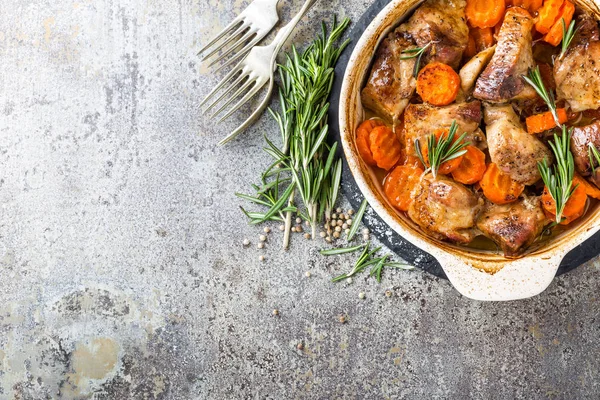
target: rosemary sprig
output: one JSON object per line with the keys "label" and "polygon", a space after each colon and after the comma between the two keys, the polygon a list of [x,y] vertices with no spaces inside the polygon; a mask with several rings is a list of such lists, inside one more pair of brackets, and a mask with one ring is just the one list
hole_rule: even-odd
{"label": "rosemary sprig", "polygon": [[596,171],[596,167],[594,166],[600,166],[600,151],[596,148],[594,144],[590,142],[588,145],[588,155],[590,164],[592,171],[592,172],[595,176]]}
{"label": "rosemary sprig", "polygon": [[544,101],[547,105],[554,118],[557,127],[560,127],[561,125],[557,114],[555,100],[552,91],[548,91],[545,87],[539,70],[539,66],[536,65],[536,67],[532,69],[529,69],[528,76],[523,75],[522,78],[530,85],[534,88],[537,93]]}
{"label": "rosemary sprig", "polygon": [[326,250],[322,250],[321,249],[320,254],[327,256],[332,255],[337,255],[349,253],[354,252],[361,249],[366,245],[364,244],[346,248],[339,248]]}
{"label": "rosemary sprig", "polygon": [[576,24],[575,20],[572,20],[569,25],[567,30],[564,18],[561,18],[562,30],[563,34],[561,44],[561,51],[559,57],[560,60],[566,53],[579,27],[575,28]]}
{"label": "rosemary sprig", "polygon": [[[348,273],[342,274],[332,279],[332,282],[337,282],[351,277],[361,272],[371,265],[371,269],[369,275],[374,277],[380,283],[383,268],[386,267],[399,268],[407,270],[414,269],[413,266],[396,262],[388,262],[389,254],[387,254],[381,257],[372,257],[382,248],[380,246],[370,250],[370,241],[365,244],[348,248],[336,249],[330,250],[331,254],[339,254],[348,253],[363,249],[359,257],[355,263],[352,270]],[[333,253],[333,251],[337,251],[337,253]],[[321,254],[325,254],[322,251]]]}
{"label": "rosemary sprig", "polygon": [[574,163],[573,156],[570,150],[570,140],[572,128],[567,131],[567,127],[563,125],[561,138],[555,132],[553,141],[548,142],[556,158],[556,164],[551,167],[549,167],[545,158],[542,162],[538,162],[538,167],[544,183],[555,202],[556,206],[556,225],[562,221],[562,215],[566,204],[576,187],[573,187],[574,167]]}
{"label": "rosemary sprig", "polygon": [[431,46],[432,42],[428,42],[425,46],[421,47],[417,47],[412,49],[403,50],[400,54],[407,54],[406,56],[400,57],[400,60],[405,60],[409,59],[416,58],[416,60],[413,69],[413,78],[417,78],[420,68],[421,59],[426,50]]}
{"label": "rosemary sprig", "polygon": [[415,139],[415,149],[418,157],[424,166],[428,166],[425,172],[431,172],[436,179],[439,168],[443,163],[459,157],[466,153],[465,147],[469,145],[469,142],[463,142],[467,134],[466,132],[461,135],[458,140],[454,141],[455,134],[458,128],[457,122],[453,120],[447,136],[443,135],[437,139],[435,134],[431,134],[427,139],[428,163],[426,161],[422,151],[419,139]]}
{"label": "rosemary sprig", "polygon": [[[332,31],[328,35],[324,23],[322,27],[322,33],[301,55],[293,46],[291,54],[287,55],[287,63],[279,66],[281,79],[280,97],[282,110],[274,115],[280,126],[283,142],[283,153],[288,155],[291,175],[295,188],[288,202],[289,206],[293,203],[294,193],[299,195],[306,210],[306,217],[312,228],[312,237],[316,237],[316,227],[323,214],[319,211],[324,210],[324,215],[329,216],[338,194],[339,181],[341,176],[341,164],[339,160],[334,163],[337,144],[329,148],[325,140],[328,134],[327,113],[329,106],[327,99],[332,88],[334,75],[334,67],[341,53],[348,43],[348,40],[336,47],[336,43],[349,24],[349,19],[345,19],[338,26],[334,18]],[[284,248],[288,247],[291,222],[291,213],[287,213],[284,243]]]}
{"label": "rosemary sprig", "polygon": [[[322,27],[322,34],[301,54],[293,47],[284,64],[279,66],[279,73],[281,80],[279,92],[279,112],[269,111],[277,123],[281,134],[282,142],[281,149],[265,137],[267,144],[264,150],[273,157],[273,163],[262,176],[262,185],[253,187],[257,192],[255,196],[243,195],[238,196],[260,206],[268,207],[268,211],[264,213],[249,212],[243,209],[252,224],[271,220],[284,221],[284,248],[288,248],[292,219],[292,213],[296,213],[312,225],[312,238],[316,236],[316,226],[323,216],[328,220],[338,196],[342,170],[341,160],[336,158],[337,142],[330,147],[326,141],[329,131],[327,123],[327,113],[329,106],[327,99],[332,89],[335,65],[341,53],[348,43],[347,40],[339,46],[335,45],[349,24],[349,19],[345,19],[340,25],[334,19],[332,30],[329,34],[324,23]],[[300,197],[304,207],[298,207],[293,204],[296,196]]]}
{"label": "rosemary sprig", "polygon": [[357,232],[365,212],[368,205],[367,199],[363,199],[362,203],[358,210],[353,219],[353,222],[350,228],[350,231],[347,236],[347,241],[351,241]]}

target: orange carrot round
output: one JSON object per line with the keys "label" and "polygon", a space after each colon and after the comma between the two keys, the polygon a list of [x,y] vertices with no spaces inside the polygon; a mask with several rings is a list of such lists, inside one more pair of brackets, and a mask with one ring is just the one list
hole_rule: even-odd
{"label": "orange carrot round", "polygon": [[524,189],[525,186],[511,179],[512,178],[502,172],[495,163],[490,163],[487,168],[482,178],[479,183],[483,191],[484,196],[495,204],[506,204],[517,200]]}
{"label": "orange carrot round", "polygon": [[505,0],[467,0],[465,11],[467,19],[471,26],[479,28],[490,28],[495,26],[500,21],[504,14],[505,8]]}
{"label": "orange carrot round", "polygon": [[537,31],[543,34],[547,34],[556,21],[559,15],[562,6],[565,0],[544,0],[542,7],[538,11],[538,16],[536,20],[535,27]]}
{"label": "orange carrot round", "polygon": [[391,168],[399,161],[401,154],[401,146],[394,132],[386,126],[376,126],[371,132],[369,137],[371,154],[378,167],[388,171]]}
{"label": "orange carrot round", "polygon": [[391,205],[402,211],[407,211],[413,199],[411,195],[413,189],[418,182],[424,171],[419,167],[404,165],[395,167],[385,178],[384,187],[384,192]]}
{"label": "orange carrot round", "polygon": [[481,150],[474,146],[470,145],[465,148],[467,152],[463,157],[459,166],[452,173],[452,177],[458,182],[465,184],[473,184],[481,180],[486,170],[485,155]]}
{"label": "orange carrot round", "polygon": [[584,187],[585,191],[588,196],[596,199],[600,199],[600,189],[594,185],[593,185],[588,181],[584,178],[577,174],[576,175],[575,173],[573,182],[580,185],[580,186]]}
{"label": "orange carrot round", "polygon": [[357,149],[359,153],[363,159],[368,165],[375,166],[378,164],[376,162],[373,158],[370,147],[370,136],[371,132],[375,127],[383,125],[383,121],[376,119],[370,119],[362,122],[359,126],[356,131],[356,141]]}
{"label": "orange carrot round", "polygon": [[[533,134],[539,133],[556,127],[556,123],[552,114],[550,111],[548,111],[543,113],[530,116],[526,118],[526,124],[528,133]],[[568,118],[567,113],[565,108],[559,108],[556,110],[559,121],[561,124],[567,122]]]}
{"label": "orange carrot round", "polygon": [[420,72],[417,79],[416,91],[425,102],[437,106],[441,106],[450,104],[455,100],[460,88],[460,77],[450,66],[439,62],[435,62],[427,65]]}
{"label": "orange carrot round", "polygon": [[[562,216],[564,218],[560,225],[566,225],[583,215],[587,201],[587,196],[585,187],[579,183],[576,187],[571,196],[565,205]],[[552,216],[556,216],[556,203],[545,186],[542,196],[542,205],[545,211]],[[574,180],[573,185],[577,184]]]}

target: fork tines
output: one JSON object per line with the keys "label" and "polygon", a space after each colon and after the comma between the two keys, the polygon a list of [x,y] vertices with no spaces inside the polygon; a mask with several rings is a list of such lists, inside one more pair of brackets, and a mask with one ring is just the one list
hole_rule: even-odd
{"label": "fork tines", "polygon": [[198,55],[202,57],[200,61],[205,61],[211,57],[216,56],[208,66],[212,66],[230,56],[226,63],[218,67],[221,69],[233,63],[241,58],[267,34],[278,21],[278,17],[276,7],[278,0],[255,0],[218,34],[199,50]]}
{"label": "fork tines", "polygon": [[[221,122],[230,116],[251,98],[260,88],[264,82],[246,66],[239,65],[228,73],[210,93],[200,102],[200,108],[210,100],[212,102],[204,109],[203,113],[207,113],[214,108],[225,98],[225,102],[211,115],[212,119],[225,110],[230,104],[240,97],[242,97],[227,113],[220,118],[218,122]],[[220,95],[213,100],[219,90],[226,86]]]}

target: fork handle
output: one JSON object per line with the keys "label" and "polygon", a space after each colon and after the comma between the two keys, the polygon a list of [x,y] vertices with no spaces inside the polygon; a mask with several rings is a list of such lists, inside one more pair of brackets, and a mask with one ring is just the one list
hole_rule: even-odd
{"label": "fork handle", "polygon": [[284,26],[277,34],[273,41],[270,45],[274,47],[274,51],[272,59],[271,64],[274,70],[276,65],[275,63],[277,55],[279,51],[289,37],[300,20],[308,11],[318,0],[307,0],[304,4],[300,10],[289,23]]}

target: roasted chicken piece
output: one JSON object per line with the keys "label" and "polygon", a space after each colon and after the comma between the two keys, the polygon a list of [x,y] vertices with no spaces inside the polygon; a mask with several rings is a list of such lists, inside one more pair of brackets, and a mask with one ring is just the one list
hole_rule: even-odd
{"label": "roasted chicken piece", "polygon": [[377,113],[391,122],[395,122],[406,107],[415,90],[416,80],[413,76],[415,58],[402,60],[402,51],[431,44],[421,61],[422,65],[435,61],[443,62],[457,68],[468,41],[468,28],[465,22],[464,9],[466,4],[465,0],[428,0],[416,10],[407,23],[401,25],[384,39],[378,48],[368,81],[362,92],[362,99],[363,105]]}
{"label": "roasted chicken piece", "polygon": [[419,48],[431,43],[430,49],[424,57],[425,64],[432,62],[440,62],[449,65],[455,69],[459,66],[463,53],[467,46],[469,32],[464,11],[466,4],[466,0],[428,0],[417,9],[406,25],[406,30],[412,37]]}
{"label": "roasted chicken piece", "polygon": [[528,133],[523,127],[519,118],[514,111],[511,105],[496,105],[486,104],[484,108],[484,119],[486,126],[487,142],[491,159],[500,169],[514,180],[525,185],[532,185],[541,178],[538,168],[537,163],[545,159],[550,165],[553,161],[553,156],[550,150],[536,137]]}
{"label": "roasted chicken piece", "polygon": [[599,149],[600,149],[600,120],[598,120],[587,126],[573,128],[571,139],[571,149],[574,159],[576,170],[583,176],[589,176],[592,172],[592,167],[590,164],[589,155],[589,146],[592,145]]}
{"label": "roasted chicken piece", "polygon": [[529,68],[535,66],[532,51],[532,39],[531,32],[534,21],[528,12],[519,7],[512,7],[507,10],[504,21],[498,35],[498,42],[493,57],[481,75],[477,80],[473,97],[490,102],[503,103],[512,100],[532,98],[536,96],[535,90],[522,79],[522,75],[527,75]]}
{"label": "roasted chicken piece", "polygon": [[481,109],[481,104],[478,100],[467,103],[452,104],[447,106],[437,107],[426,104],[412,104],[407,107],[404,116],[404,133],[407,146],[409,147],[413,146],[416,139],[425,140],[425,137],[433,133],[438,129],[449,129],[454,120],[458,124],[457,137],[467,131],[467,136],[465,140],[482,149],[487,146],[484,135],[479,128],[482,116]]}
{"label": "roasted chicken piece", "polygon": [[384,39],[378,49],[368,82],[362,92],[362,99],[363,105],[394,123],[407,106],[416,86],[416,80],[412,75],[415,62],[415,58],[402,60],[401,51],[415,47],[414,43],[407,34],[399,28]]}
{"label": "roasted chicken piece", "polygon": [[513,203],[502,205],[497,205],[491,202],[486,201],[484,209],[477,221],[477,228],[487,237],[494,241],[503,250],[505,257],[515,257],[519,255],[540,235],[547,221],[541,206],[540,198],[536,196],[527,197],[526,196]]}
{"label": "roasted chicken piece", "polygon": [[598,24],[590,17],[582,14],[578,23],[578,31],[564,57],[556,59],[554,66],[554,76],[557,86],[557,98],[566,100],[569,104],[572,111],[577,112],[589,109],[596,109],[600,107],[600,42]]}
{"label": "roasted chicken piece", "polygon": [[483,200],[477,196],[465,186],[441,175],[434,179],[432,175],[428,173],[413,190],[414,200],[411,204],[408,211],[408,216],[428,234],[439,239],[446,239],[459,243],[468,243],[477,235],[474,228],[477,217],[483,206]]}

